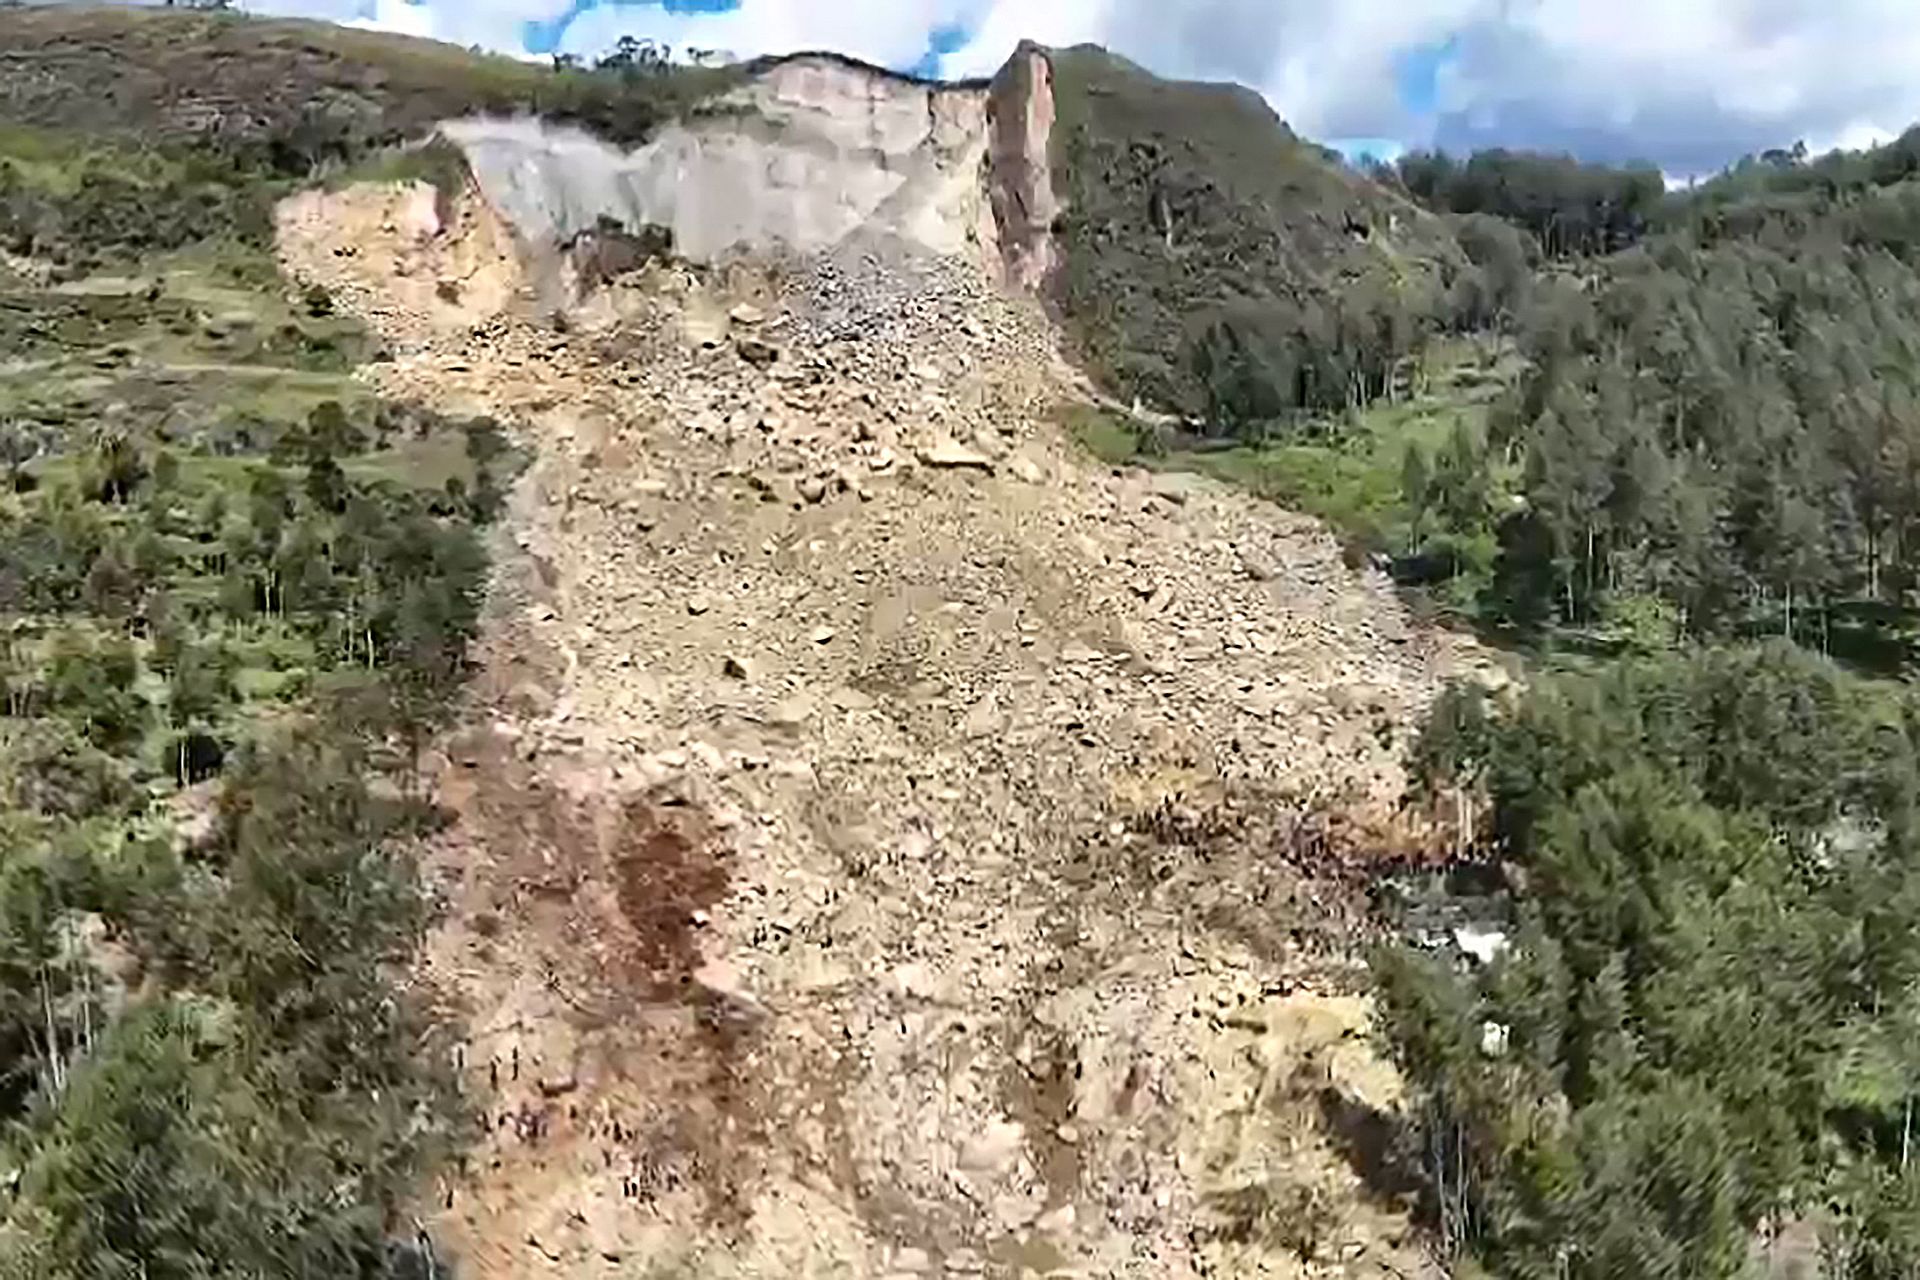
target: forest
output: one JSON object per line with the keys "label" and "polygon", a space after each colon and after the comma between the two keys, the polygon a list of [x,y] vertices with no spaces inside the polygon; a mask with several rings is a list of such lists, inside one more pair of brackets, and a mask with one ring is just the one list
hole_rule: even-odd
{"label": "forest", "polygon": [[[1920,709],[1912,696],[1920,413],[1916,413],[1916,137],[1911,133],[1880,149],[1815,158],[1796,146],[1748,158],[1694,189],[1663,194],[1647,170],[1604,170],[1556,157],[1412,155],[1380,175],[1467,234],[1488,218],[1524,238],[1525,272],[1462,348],[1495,388],[1469,408],[1454,388],[1429,395],[1424,412],[1453,426],[1436,440],[1405,433],[1387,499],[1394,539],[1372,538],[1401,580],[1535,658],[1524,692],[1453,691],[1434,710],[1413,764],[1430,796],[1465,797],[1486,815],[1465,866],[1504,923],[1491,960],[1401,941],[1376,957],[1385,1039],[1414,1089],[1417,1113],[1405,1149],[1432,1225],[1463,1273],[1523,1277],[1779,1275],[1783,1255],[1824,1275],[1876,1280],[1920,1271],[1920,1169],[1914,1162],[1920,848],[1914,844]],[[1376,407],[1315,425],[1333,448],[1381,419]]]}
{"label": "forest", "polygon": [[[460,681],[485,569],[478,531],[493,517],[512,457],[492,423],[447,421],[396,406],[290,397],[266,411],[171,402],[141,421],[81,393],[49,395],[46,370],[0,382],[6,487],[0,491],[0,1125],[8,1201],[0,1227],[0,1272],[22,1276],[263,1274],[389,1275],[406,1261],[390,1215],[419,1161],[448,1146],[457,1118],[437,1042],[443,1024],[393,976],[424,925],[427,903],[398,842],[438,821],[409,781],[417,751]],[[75,357],[93,371],[98,333],[32,287],[0,291],[52,369]],[[245,374],[323,380],[338,365],[339,324],[287,321],[305,341],[264,343],[245,357]],[[121,298],[107,330],[124,346],[167,333],[166,296]],[[459,459],[458,474],[430,488],[393,461],[428,443]]]}
{"label": "forest", "polygon": [[[75,104],[8,97],[16,88],[84,85],[91,65],[0,91],[0,550],[0,1273],[10,1277],[413,1276],[433,1273],[402,1207],[421,1171],[458,1150],[468,1120],[452,1082],[448,1020],[407,971],[434,906],[406,851],[443,821],[422,792],[416,762],[463,682],[486,570],[485,535],[519,460],[497,425],[381,401],[350,373],[386,353],[322,291],[292,289],[271,257],[271,203],[297,186],[359,172],[433,167],[434,156],[385,150],[406,124],[399,114],[290,114],[180,137],[155,120],[90,121]],[[664,72],[509,69],[510,82],[431,60],[396,66],[391,89],[461,97],[532,93],[641,125],[672,98]],[[261,77],[365,75],[369,67],[260,39],[233,16],[81,10],[73,22],[116,22],[165,45],[191,35],[255,52]],[[61,56],[99,57],[100,45],[54,43]],[[119,109],[138,115],[135,67]]]}
{"label": "forest", "polygon": [[1421,947],[1388,946],[1377,959],[1387,1038],[1415,1089],[1420,1136],[1412,1153],[1442,1240],[1501,1277],[1744,1276],[1784,1239],[1816,1239],[1824,1276],[1910,1277],[1920,1265],[1920,1165],[1913,1160],[1914,1106],[1920,1087],[1920,849],[1916,845],[1920,711],[1909,691],[1863,680],[1781,639],[1754,648],[1711,648],[1541,676],[1505,706],[1467,689],[1443,698],[1417,752],[1429,786],[1472,788],[1485,797],[1502,872],[1513,887],[1505,949],[1488,964],[1463,965]]}
{"label": "forest", "polygon": [[[1696,638],[1781,634],[1822,650],[1895,668],[1905,661],[1915,583],[1915,336],[1908,317],[1919,286],[1920,187],[1911,182],[1910,138],[1863,156],[1809,163],[1789,155],[1745,164],[1620,226],[1629,247],[1576,257],[1537,273],[1499,324],[1525,360],[1524,372],[1489,418],[1482,447],[1515,470],[1511,510],[1474,514],[1500,548],[1477,598],[1487,613],[1518,628],[1590,627],[1637,608],[1657,607],[1677,635]],[[1610,194],[1604,182],[1573,189],[1571,223],[1604,224],[1600,211],[1628,208],[1635,178]],[[1417,161],[1410,189],[1425,189]]]}

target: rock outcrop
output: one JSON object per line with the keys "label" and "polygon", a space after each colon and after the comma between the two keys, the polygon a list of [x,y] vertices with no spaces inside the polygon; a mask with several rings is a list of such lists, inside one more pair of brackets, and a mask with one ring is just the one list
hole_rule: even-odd
{"label": "rock outcrop", "polygon": [[1012,287],[1032,294],[1040,291],[1057,264],[1053,225],[1061,211],[1052,182],[1051,141],[1056,115],[1051,61],[1042,49],[1024,44],[994,79],[988,102],[989,154],[988,189],[994,213],[1004,279]]}
{"label": "rock outcrop", "polygon": [[465,152],[482,192],[531,246],[553,245],[596,228],[604,217],[633,229],[653,223],[671,230],[678,252],[708,262],[733,251],[814,251],[837,243],[856,231],[886,233],[941,254],[992,254],[996,232],[980,178],[987,145],[987,89],[977,85],[931,85],[823,54],[774,61],[696,115],[667,127],[638,150],[625,152],[577,129],[529,119],[471,119],[446,122],[441,131]]}

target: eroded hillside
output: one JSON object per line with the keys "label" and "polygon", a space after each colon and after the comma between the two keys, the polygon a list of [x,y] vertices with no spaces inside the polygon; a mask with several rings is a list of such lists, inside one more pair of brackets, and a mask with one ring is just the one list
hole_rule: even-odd
{"label": "eroded hillside", "polygon": [[1368,1051],[1339,864],[1407,837],[1395,813],[1405,736],[1442,678],[1472,659],[1455,639],[1410,626],[1384,580],[1350,570],[1321,527],[1200,481],[1092,467],[1051,424],[1075,381],[1038,306],[1003,295],[972,242],[943,257],[881,216],[802,255],[789,244],[704,266],[654,261],[550,314],[496,209],[470,187],[443,223],[426,188],[361,186],[284,205],[279,240],[286,267],[380,329],[395,357],[363,372],[384,394],[508,421],[534,457],[502,531],[472,704],[438,759],[436,788],[460,818],[429,854],[447,904],[422,976],[454,998],[470,1035],[459,1061],[478,1136],[462,1166],[423,1194],[425,1222],[468,1274],[853,1275],[1416,1274],[1424,1264],[1403,1211],[1363,1186],[1334,1118],[1393,1106],[1396,1082]]}

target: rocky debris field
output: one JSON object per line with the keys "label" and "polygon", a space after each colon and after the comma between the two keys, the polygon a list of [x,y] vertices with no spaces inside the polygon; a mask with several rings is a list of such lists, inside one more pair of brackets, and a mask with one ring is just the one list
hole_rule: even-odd
{"label": "rocky debris field", "polygon": [[1003,299],[968,267],[855,240],[821,260],[647,267],[556,317],[423,302],[422,281],[465,270],[501,235],[470,207],[443,231],[381,216],[395,193],[351,188],[282,218],[287,266],[381,328],[394,358],[364,371],[383,393],[503,418],[532,457],[503,530],[472,706],[437,768],[455,822],[427,856],[448,905],[423,970],[470,1031],[458,1064],[475,1112],[476,1144],[424,1199],[422,1215],[468,1276],[1427,1275],[1402,1205],[1365,1187],[1347,1156],[1364,1121],[1396,1103],[1396,1079],[1373,1055],[1352,968],[1345,860],[1392,850],[1406,736],[1442,679],[1479,661],[1461,640],[1412,627],[1384,581],[1349,569],[1321,527],[1192,477],[1104,470],[1077,454],[1052,421],[1069,378],[1039,311]]}

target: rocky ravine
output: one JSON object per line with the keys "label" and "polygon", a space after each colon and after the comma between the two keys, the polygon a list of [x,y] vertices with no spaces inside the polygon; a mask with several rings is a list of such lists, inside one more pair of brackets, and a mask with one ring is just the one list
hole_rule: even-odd
{"label": "rocky ravine", "polygon": [[427,858],[447,905],[422,977],[455,1003],[471,1034],[460,1062],[477,1129],[465,1166],[422,1195],[425,1222],[467,1276],[1425,1275],[1405,1218],[1361,1186],[1327,1117],[1392,1106],[1397,1082],[1367,1049],[1366,1014],[1339,949],[1345,911],[1325,872],[1398,797],[1404,737],[1444,676],[1476,660],[1457,639],[1414,630],[1381,580],[1350,572],[1320,527],[1191,478],[1106,473],[1075,454],[1048,416],[1071,382],[1038,309],[1003,297],[970,252],[944,258],[862,228],[809,256],[737,257],[710,269],[650,266],[579,302],[560,325],[514,302],[530,293],[511,229],[471,190],[442,227],[426,189],[360,187],[283,206],[279,236],[286,265],[383,330],[396,356],[364,373],[386,393],[504,419],[533,456],[502,532],[472,707],[437,769],[441,796],[460,818]]}

